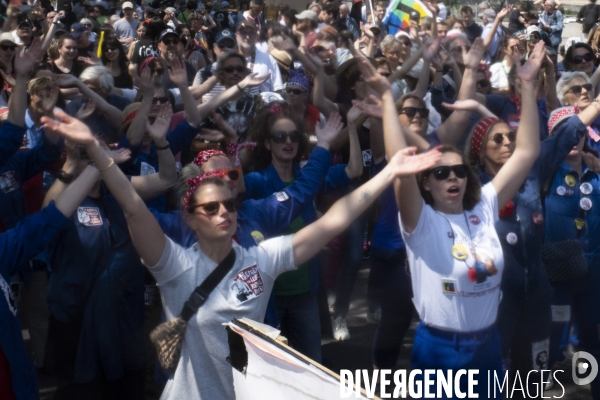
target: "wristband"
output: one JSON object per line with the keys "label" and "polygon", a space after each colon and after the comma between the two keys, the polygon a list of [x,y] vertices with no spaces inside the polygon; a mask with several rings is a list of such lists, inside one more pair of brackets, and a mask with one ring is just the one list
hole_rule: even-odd
{"label": "wristband", "polygon": [[168,141],[167,144],[164,146],[158,147],[160,146],[155,146],[157,150],[165,150],[170,149],[170,144]]}

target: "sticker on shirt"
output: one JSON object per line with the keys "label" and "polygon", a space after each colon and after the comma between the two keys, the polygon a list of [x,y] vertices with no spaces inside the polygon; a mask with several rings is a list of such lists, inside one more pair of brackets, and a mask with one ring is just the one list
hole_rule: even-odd
{"label": "sticker on shirt", "polygon": [[362,151],[363,165],[365,167],[371,166],[372,158],[372,152],[369,148],[368,150],[364,150]]}
{"label": "sticker on shirt", "polygon": [[587,195],[591,194],[593,190],[593,186],[588,182],[585,182],[580,185],[580,190],[582,194]]}
{"label": "sticker on shirt", "polygon": [[515,245],[517,243],[518,239],[517,235],[513,232],[509,232],[506,237],[507,242],[511,245]]}
{"label": "sticker on shirt", "polygon": [[233,297],[236,299],[238,304],[240,304],[257,297],[263,293],[264,287],[261,275],[257,266],[253,265],[242,270],[237,274],[232,285],[230,287]]}
{"label": "sticker on shirt", "polygon": [[278,202],[283,202],[288,200],[289,199],[289,195],[284,191],[280,191],[273,194]]}
{"label": "sticker on shirt", "polygon": [[147,163],[142,161],[140,165],[140,175],[142,176],[155,174],[156,173],[156,169],[154,167]]}
{"label": "sticker on shirt", "polygon": [[5,298],[8,305],[9,311],[16,317],[17,313],[16,301],[13,295],[13,293],[10,287],[4,278],[0,274],[0,289],[3,293]]}
{"label": "sticker on shirt", "polygon": [[540,225],[543,223],[544,219],[542,213],[538,211],[539,212],[534,212],[532,215],[532,220],[535,225]]}
{"label": "sticker on shirt", "polygon": [[565,195],[567,191],[565,187],[563,186],[558,186],[556,190],[556,191],[559,196],[563,196]]}
{"label": "sticker on shirt", "polygon": [[446,279],[442,278],[442,289],[444,294],[451,295],[457,295],[459,294],[457,286],[456,280],[452,279]]}
{"label": "sticker on shirt", "polygon": [[569,174],[565,176],[565,183],[570,187],[574,187],[576,183],[576,180],[574,176],[570,174]]}
{"label": "sticker on shirt", "polygon": [[570,306],[571,305],[553,305],[551,306],[552,316],[552,322],[569,322],[571,318],[570,311],[571,311]]}
{"label": "sticker on shirt", "polygon": [[548,364],[549,342],[549,338],[541,341],[532,343],[532,364],[533,370],[541,371],[542,370],[548,370]]}
{"label": "sticker on shirt", "polygon": [[19,188],[20,186],[15,176],[13,171],[8,171],[6,172],[0,176],[0,188],[4,193],[8,193],[15,190]]}
{"label": "sticker on shirt", "polygon": [[264,235],[259,231],[253,231],[252,230],[251,235],[254,240],[256,245],[258,245],[264,241]]}
{"label": "sticker on shirt", "polygon": [[512,131],[517,131],[520,123],[520,118],[519,116],[515,114],[510,114],[512,115],[508,115],[507,120],[508,118],[508,124]]}
{"label": "sticker on shirt", "polygon": [[582,198],[580,201],[580,206],[583,210],[588,211],[592,208],[592,201],[588,198]]}
{"label": "sticker on shirt", "polygon": [[98,226],[103,225],[102,218],[99,211],[99,208],[95,207],[78,207],[77,213],[79,222],[85,226]]}
{"label": "sticker on shirt", "polygon": [[469,220],[471,224],[475,225],[479,225],[481,221],[480,219],[477,215],[473,214],[469,216]]}

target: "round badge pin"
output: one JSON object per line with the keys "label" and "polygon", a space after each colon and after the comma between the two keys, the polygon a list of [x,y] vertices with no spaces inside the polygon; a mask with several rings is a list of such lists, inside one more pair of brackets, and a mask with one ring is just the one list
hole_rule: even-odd
{"label": "round badge pin", "polygon": [[556,190],[557,194],[561,196],[563,196],[565,195],[567,190],[566,189],[564,186],[558,186]]}
{"label": "round badge pin", "polygon": [[569,175],[571,174],[565,176],[565,181],[567,185],[571,187],[575,186],[576,182],[576,180],[573,175]]}
{"label": "round badge pin", "polygon": [[578,218],[576,219],[575,220],[575,225],[577,230],[580,230],[584,228],[585,226],[585,221],[582,219]]}
{"label": "round badge pin", "polygon": [[518,238],[516,234],[517,233],[511,232],[507,234],[506,238],[507,242],[511,245],[515,245],[517,243],[518,239]]}
{"label": "round badge pin", "polygon": [[593,190],[593,186],[589,183],[587,182],[580,184],[580,190],[582,194],[587,195],[591,194]]}
{"label": "round badge pin", "polygon": [[592,207],[592,201],[588,198],[582,198],[579,203],[581,208],[586,211],[590,210]]}
{"label": "round badge pin", "polygon": [[464,260],[468,257],[467,249],[464,245],[456,244],[452,246],[452,253],[453,257],[459,260]]}

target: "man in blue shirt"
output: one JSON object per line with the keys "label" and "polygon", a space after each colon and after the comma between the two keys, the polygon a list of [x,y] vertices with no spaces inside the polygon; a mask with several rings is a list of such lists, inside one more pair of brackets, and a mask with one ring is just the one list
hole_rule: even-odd
{"label": "man in blue shirt", "polygon": [[561,12],[556,9],[556,4],[554,0],[546,0],[544,4],[544,12],[540,13],[539,20],[542,25],[541,29],[545,31],[549,34],[552,46],[557,52],[562,39],[563,25],[563,16]]}

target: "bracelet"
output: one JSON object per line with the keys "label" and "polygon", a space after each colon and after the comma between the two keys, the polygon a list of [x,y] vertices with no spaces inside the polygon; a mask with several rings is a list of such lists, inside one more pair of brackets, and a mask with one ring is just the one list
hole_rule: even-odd
{"label": "bracelet", "polygon": [[239,85],[239,83],[236,83],[236,87],[237,87],[239,91],[244,91],[244,89],[242,89]]}
{"label": "bracelet", "polygon": [[155,146],[157,150],[165,150],[170,149],[170,144],[167,140],[167,144],[164,146],[158,147],[160,146]]}
{"label": "bracelet", "polygon": [[98,169],[99,172],[102,172],[108,170],[113,164],[114,166],[114,160],[113,158],[109,158],[110,161],[108,166],[102,169]]}

